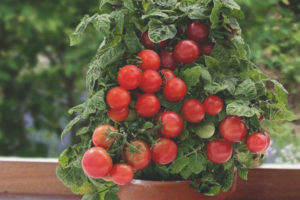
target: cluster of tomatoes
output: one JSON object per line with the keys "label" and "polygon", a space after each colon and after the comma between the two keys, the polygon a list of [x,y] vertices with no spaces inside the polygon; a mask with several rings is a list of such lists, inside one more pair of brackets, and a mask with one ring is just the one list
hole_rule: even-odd
{"label": "cluster of tomatoes", "polygon": [[[154,94],[161,91],[166,101],[173,103],[181,101],[186,97],[187,91],[186,83],[181,79],[176,77],[173,71],[178,67],[178,63],[186,64],[195,62],[201,54],[209,55],[213,49],[213,43],[207,43],[209,32],[208,27],[201,23],[197,22],[193,22],[187,27],[186,31],[187,39],[178,42],[172,52],[168,51],[161,51],[159,56],[154,50],[155,44],[148,38],[148,32],[143,33],[141,39],[143,44],[147,49],[140,52],[137,56],[142,60],[139,66],[131,65],[127,65],[121,68],[118,73],[117,80],[120,85],[109,90],[106,96],[106,100],[109,107],[108,111],[108,115],[110,119],[116,122],[121,122],[127,119],[130,111],[129,106],[131,99],[131,93],[138,93],[135,103],[135,112],[139,115],[145,118],[151,118],[160,113],[156,119],[161,122],[162,127],[159,131],[161,136],[151,148],[145,141],[140,140],[136,140],[130,143],[124,150],[126,164],[121,163],[113,165],[112,160],[107,151],[115,141],[115,137],[109,136],[109,133],[117,132],[116,128],[109,125],[104,125],[100,126],[94,131],[93,138],[94,147],[88,150],[84,155],[82,161],[82,167],[84,171],[89,177],[110,180],[117,184],[122,185],[130,183],[134,175],[134,170],[141,170],[148,166],[151,160],[158,164],[163,165],[170,163],[176,158],[177,152],[177,144],[171,139],[180,135],[183,129],[183,118],[190,123],[200,123],[204,118],[206,114],[213,115],[217,115],[223,110],[223,102],[221,98],[212,95],[207,97],[202,104],[199,100],[193,98],[185,100],[181,109],[181,115],[173,111],[161,110],[160,99]],[[247,135],[248,131],[246,126],[240,117],[234,116],[227,116],[219,126],[219,131],[224,140],[212,140],[207,145],[207,156],[213,163],[225,163],[231,158],[233,149],[230,143],[239,142],[243,140]],[[247,141],[247,145],[250,151],[257,153],[264,151],[270,142],[268,134],[256,133],[248,137]],[[157,45],[162,48],[166,45],[167,41],[163,41]]]}

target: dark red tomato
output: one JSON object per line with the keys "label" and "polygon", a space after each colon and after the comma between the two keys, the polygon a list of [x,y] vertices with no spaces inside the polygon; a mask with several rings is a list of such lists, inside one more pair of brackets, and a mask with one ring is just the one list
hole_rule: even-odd
{"label": "dark red tomato", "polygon": [[190,99],[186,101],[185,101],[182,107],[181,112],[184,117],[188,122],[197,123],[201,122],[205,116],[205,110],[201,102],[195,99]]}
{"label": "dark red tomato", "polygon": [[119,70],[117,80],[118,78],[118,84],[119,82],[120,86],[128,90],[131,90],[136,88],[140,85],[142,77],[142,73],[139,68],[133,65],[126,65]]}
{"label": "dark red tomato", "polygon": [[140,85],[140,89],[145,92],[148,93],[153,93],[159,90],[161,85],[162,85],[162,79],[160,75],[157,71],[151,70],[145,70],[142,77],[142,81]]}
{"label": "dark red tomato", "polygon": [[214,44],[212,43],[204,43],[206,44],[201,44],[200,47],[200,51],[202,55],[204,55],[209,56],[213,50],[214,48]]}
{"label": "dark red tomato", "polygon": [[[148,31],[147,31],[143,33],[141,39],[141,41],[145,48],[149,49],[153,49],[155,48],[155,44],[151,41],[148,35]],[[163,41],[159,43],[159,48],[163,48],[166,45],[167,41]]]}
{"label": "dark red tomato", "polygon": [[268,145],[268,139],[265,134],[259,133],[255,133],[251,135],[250,135],[247,140],[247,146],[249,150],[250,151],[254,153],[260,153],[266,150],[266,149]]}
{"label": "dark red tomato", "polygon": [[86,175],[92,178],[101,178],[107,176],[110,171],[112,167],[112,160],[110,156],[106,150],[104,148],[100,147],[94,147],[89,149],[88,149],[83,156],[81,164],[82,164],[82,168]]}
{"label": "dark red tomato", "polygon": [[239,142],[243,140],[246,136],[248,131],[246,126],[243,122],[241,118],[237,116],[228,116],[224,119],[223,119],[219,127],[219,131],[220,131],[222,137],[229,142]]}
{"label": "dark red tomato", "polygon": [[186,64],[195,62],[199,56],[200,52],[199,48],[196,42],[195,42],[191,40],[185,40],[181,41],[175,46],[174,53],[175,58],[180,62]]}
{"label": "dark red tomato", "polygon": [[114,143],[115,139],[116,138],[110,137],[109,138],[108,133],[115,131],[117,130],[112,126],[110,125],[103,125],[98,127],[94,130],[94,132],[92,138],[94,146],[97,146],[102,147],[106,149],[110,148],[113,143]]}
{"label": "dark red tomato", "polygon": [[128,106],[130,102],[131,98],[129,92],[123,88],[121,87],[114,87],[107,93],[106,98],[108,104],[110,108],[116,109],[120,109]]}
{"label": "dark red tomato", "polygon": [[152,117],[156,115],[159,112],[160,108],[160,102],[158,98],[153,94],[143,94],[145,95],[141,95],[137,100],[135,106],[135,108],[138,114],[144,117]]}
{"label": "dark red tomato", "polygon": [[223,103],[222,99],[217,96],[211,95],[212,96],[208,96],[204,101],[204,104],[205,112],[210,115],[216,115],[220,113],[222,111],[223,107]]}
{"label": "dark red tomato", "polygon": [[140,68],[144,71],[149,69],[157,71],[159,69],[160,65],[160,58],[158,54],[155,51],[147,49],[142,51],[138,54],[139,59],[140,57],[142,61]]}
{"label": "dark red tomato", "polygon": [[219,164],[227,162],[231,158],[233,149],[230,143],[229,143],[225,141],[217,140],[213,140],[207,144],[207,156],[209,160],[215,163],[217,163]]}
{"label": "dark red tomato", "polygon": [[167,111],[162,113],[161,112],[160,118],[162,125],[162,131],[161,133],[164,137],[171,138],[177,137],[182,131],[183,127],[183,120],[180,115],[175,112],[171,111]]}
{"label": "dark red tomato", "polygon": [[209,30],[207,26],[201,23],[197,22],[193,22],[187,27],[186,32],[188,38],[197,42],[201,42],[205,41],[208,37],[209,33]]}
{"label": "dark red tomato", "polygon": [[168,69],[163,69],[161,70],[160,71],[160,72],[163,76],[163,84],[167,83],[168,81],[176,77],[173,71],[172,71]]}
{"label": "dark red tomato", "polygon": [[[149,164],[151,160],[151,154],[149,146],[147,143],[141,140],[136,140],[132,142],[131,143],[132,147],[126,147],[125,150],[125,158],[126,162],[130,165],[136,170],[141,170],[147,167]],[[139,151],[134,151],[134,147],[137,150]]]}
{"label": "dark red tomato", "polygon": [[160,54],[161,63],[161,67],[165,69],[175,70],[177,68],[178,64],[178,63],[174,55],[173,56],[173,52],[162,51]]}
{"label": "dark red tomato", "polygon": [[129,114],[129,108],[127,107],[119,109],[114,109],[110,108],[107,113],[108,113],[109,118],[114,121],[117,122],[121,122],[126,120]]}
{"label": "dark red tomato", "polygon": [[134,171],[132,167],[128,165],[119,163],[121,164],[118,164],[114,165],[110,173],[110,175],[112,179],[113,182],[118,185],[125,185],[130,183],[133,179],[134,175]]}
{"label": "dark red tomato", "polygon": [[163,90],[163,94],[166,100],[170,102],[177,102],[183,100],[187,93],[187,87],[185,83],[185,82],[178,78],[174,78],[170,80],[165,84],[165,86]]}
{"label": "dark red tomato", "polygon": [[165,165],[174,161],[177,155],[177,145],[171,140],[167,138],[160,138],[152,148],[151,153],[152,151],[152,157],[155,163],[162,165]]}

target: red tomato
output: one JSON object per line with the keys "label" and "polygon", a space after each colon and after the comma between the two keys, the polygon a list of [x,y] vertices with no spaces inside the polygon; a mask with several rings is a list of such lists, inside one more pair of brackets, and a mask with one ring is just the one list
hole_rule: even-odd
{"label": "red tomato", "polygon": [[214,44],[212,43],[204,43],[206,44],[201,44],[200,47],[200,52],[204,55],[209,56],[213,50],[214,48]]}
{"label": "red tomato", "polygon": [[172,71],[168,69],[164,69],[160,70],[160,72],[163,76],[163,81],[164,85],[166,83],[170,80],[176,77],[173,71]]}
{"label": "red tomato", "polygon": [[[153,49],[155,48],[155,44],[151,41],[148,35],[148,31],[147,31],[143,33],[141,39],[141,41],[145,48],[149,49]],[[166,45],[167,41],[163,41],[159,43],[159,48],[163,48]]]}
{"label": "red tomato", "polygon": [[88,149],[83,156],[81,164],[82,164],[82,168],[86,175],[92,178],[101,178],[107,176],[110,171],[112,167],[112,160],[110,156],[106,150],[104,148],[100,147],[94,147],[89,149]]}
{"label": "red tomato", "polygon": [[141,81],[140,88],[141,90],[147,93],[153,93],[159,90],[161,85],[162,85],[162,80],[160,75],[157,71],[151,70],[145,70],[142,77],[142,83]]}
{"label": "red tomato", "polygon": [[144,117],[152,117],[158,113],[160,109],[160,102],[158,98],[153,94],[143,94],[145,95],[141,95],[137,100],[135,106],[135,108],[138,114]]}
{"label": "red tomato", "polygon": [[260,153],[266,150],[266,149],[268,145],[268,140],[267,136],[261,133],[255,133],[251,135],[250,135],[247,140],[247,146],[249,150],[250,151],[254,153]]}
{"label": "red tomato", "polygon": [[131,90],[136,88],[140,85],[142,77],[142,74],[139,68],[133,65],[127,65],[125,66],[119,70],[117,80],[118,78],[118,84],[119,82],[120,86],[128,90]]}
{"label": "red tomato", "polygon": [[177,68],[178,64],[176,59],[173,53],[173,52],[162,51],[160,54],[161,63],[161,67],[166,69],[175,70]]}
{"label": "red tomato", "polygon": [[188,38],[193,40],[197,42],[201,42],[205,41],[208,37],[209,33],[209,30],[207,26],[201,23],[197,22],[193,22],[188,26],[186,30],[187,36]]}
{"label": "red tomato", "polygon": [[175,159],[177,155],[177,145],[171,140],[167,138],[159,138],[157,142],[152,148],[152,157],[155,163],[162,165],[165,165],[175,160]]}
{"label": "red tomato", "polygon": [[139,150],[139,152],[136,152],[132,151],[132,147],[126,147],[125,150],[125,158],[126,162],[130,165],[136,170],[141,170],[147,167],[149,164],[151,160],[151,154],[149,146],[147,143],[141,140],[136,140],[132,142],[131,141],[131,145],[135,147],[135,148]]}
{"label": "red tomato", "polygon": [[144,71],[148,69],[149,69],[157,71],[159,69],[160,65],[160,58],[158,54],[155,51],[147,49],[142,51],[138,54],[139,59],[140,57],[142,61],[140,68]]}
{"label": "red tomato", "polygon": [[94,146],[97,146],[102,147],[106,149],[110,148],[113,143],[114,143],[115,139],[116,138],[110,137],[109,138],[107,134],[110,132],[116,131],[116,130],[113,126],[109,125],[103,125],[98,127],[94,130],[94,132],[92,138]]}
{"label": "red tomato", "polygon": [[178,78],[174,78],[170,80],[165,84],[165,86],[163,90],[163,94],[166,100],[170,102],[177,102],[183,100],[187,93],[187,87],[185,83],[185,82]]}
{"label": "red tomato", "polygon": [[162,128],[162,132],[161,132],[164,137],[172,138],[176,137],[182,132],[183,126],[183,120],[180,116],[180,115],[175,112],[171,111],[168,111],[161,113],[160,118],[161,121],[163,126]]}
{"label": "red tomato", "polygon": [[216,115],[220,113],[222,111],[223,107],[223,101],[217,96],[216,96],[210,95],[212,96],[208,96],[204,101],[204,106],[206,113],[208,113],[210,115]]}
{"label": "red tomato", "polygon": [[127,107],[119,109],[114,109],[110,108],[107,113],[108,113],[109,118],[114,121],[117,122],[121,122],[126,120],[129,114],[129,108]]}
{"label": "red tomato", "polygon": [[228,116],[224,119],[223,119],[219,127],[219,131],[220,131],[222,137],[229,142],[239,142],[243,140],[246,136],[248,131],[246,126],[243,122],[241,118],[237,116]]}
{"label": "red tomato", "polygon": [[262,113],[259,118],[259,122],[263,122],[264,120],[264,115]]}
{"label": "red tomato", "polygon": [[125,185],[130,183],[133,179],[134,175],[134,171],[132,167],[128,165],[124,164],[118,164],[114,165],[110,173],[110,175],[114,183],[118,185]]}
{"label": "red tomato", "polygon": [[201,122],[205,116],[205,110],[201,102],[195,99],[190,99],[186,101],[185,101],[182,107],[181,112],[184,117],[188,122],[197,123]]}
{"label": "red tomato", "polygon": [[175,46],[174,53],[176,60],[185,64],[186,64],[195,62],[199,56],[200,52],[199,48],[196,42],[195,42],[191,40],[185,40],[181,41]]}
{"label": "red tomato", "polygon": [[123,88],[121,87],[114,87],[107,93],[106,98],[107,102],[110,107],[111,108],[116,109],[120,109],[128,106],[130,102],[131,98],[129,92]]}
{"label": "red tomato", "polygon": [[207,144],[207,156],[209,160],[215,163],[217,163],[219,164],[227,162],[231,158],[233,149],[230,143],[229,143],[225,141],[217,140],[213,140]]}

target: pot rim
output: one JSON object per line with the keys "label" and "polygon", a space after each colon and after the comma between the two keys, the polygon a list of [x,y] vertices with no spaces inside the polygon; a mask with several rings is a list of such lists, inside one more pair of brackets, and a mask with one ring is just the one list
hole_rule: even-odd
{"label": "pot rim", "polygon": [[164,180],[158,181],[145,180],[137,179],[133,179],[131,183],[131,184],[136,185],[146,184],[157,185],[167,185],[174,184],[185,183],[189,183],[192,181],[190,180],[171,181],[162,181]]}

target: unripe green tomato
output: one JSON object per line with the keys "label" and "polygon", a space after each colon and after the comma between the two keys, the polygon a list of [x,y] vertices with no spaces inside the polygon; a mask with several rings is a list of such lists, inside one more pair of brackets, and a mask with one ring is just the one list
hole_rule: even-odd
{"label": "unripe green tomato", "polygon": [[215,128],[214,123],[210,122],[204,122],[196,126],[196,133],[198,136],[199,137],[203,139],[207,139],[212,137],[213,136],[215,132]]}
{"label": "unripe green tomato", "polygon": [[134,110],[130,109],[129,112],[128,116],[126,120],[127,121],[132,121],[136,120],[137,116],[137,114]]}

